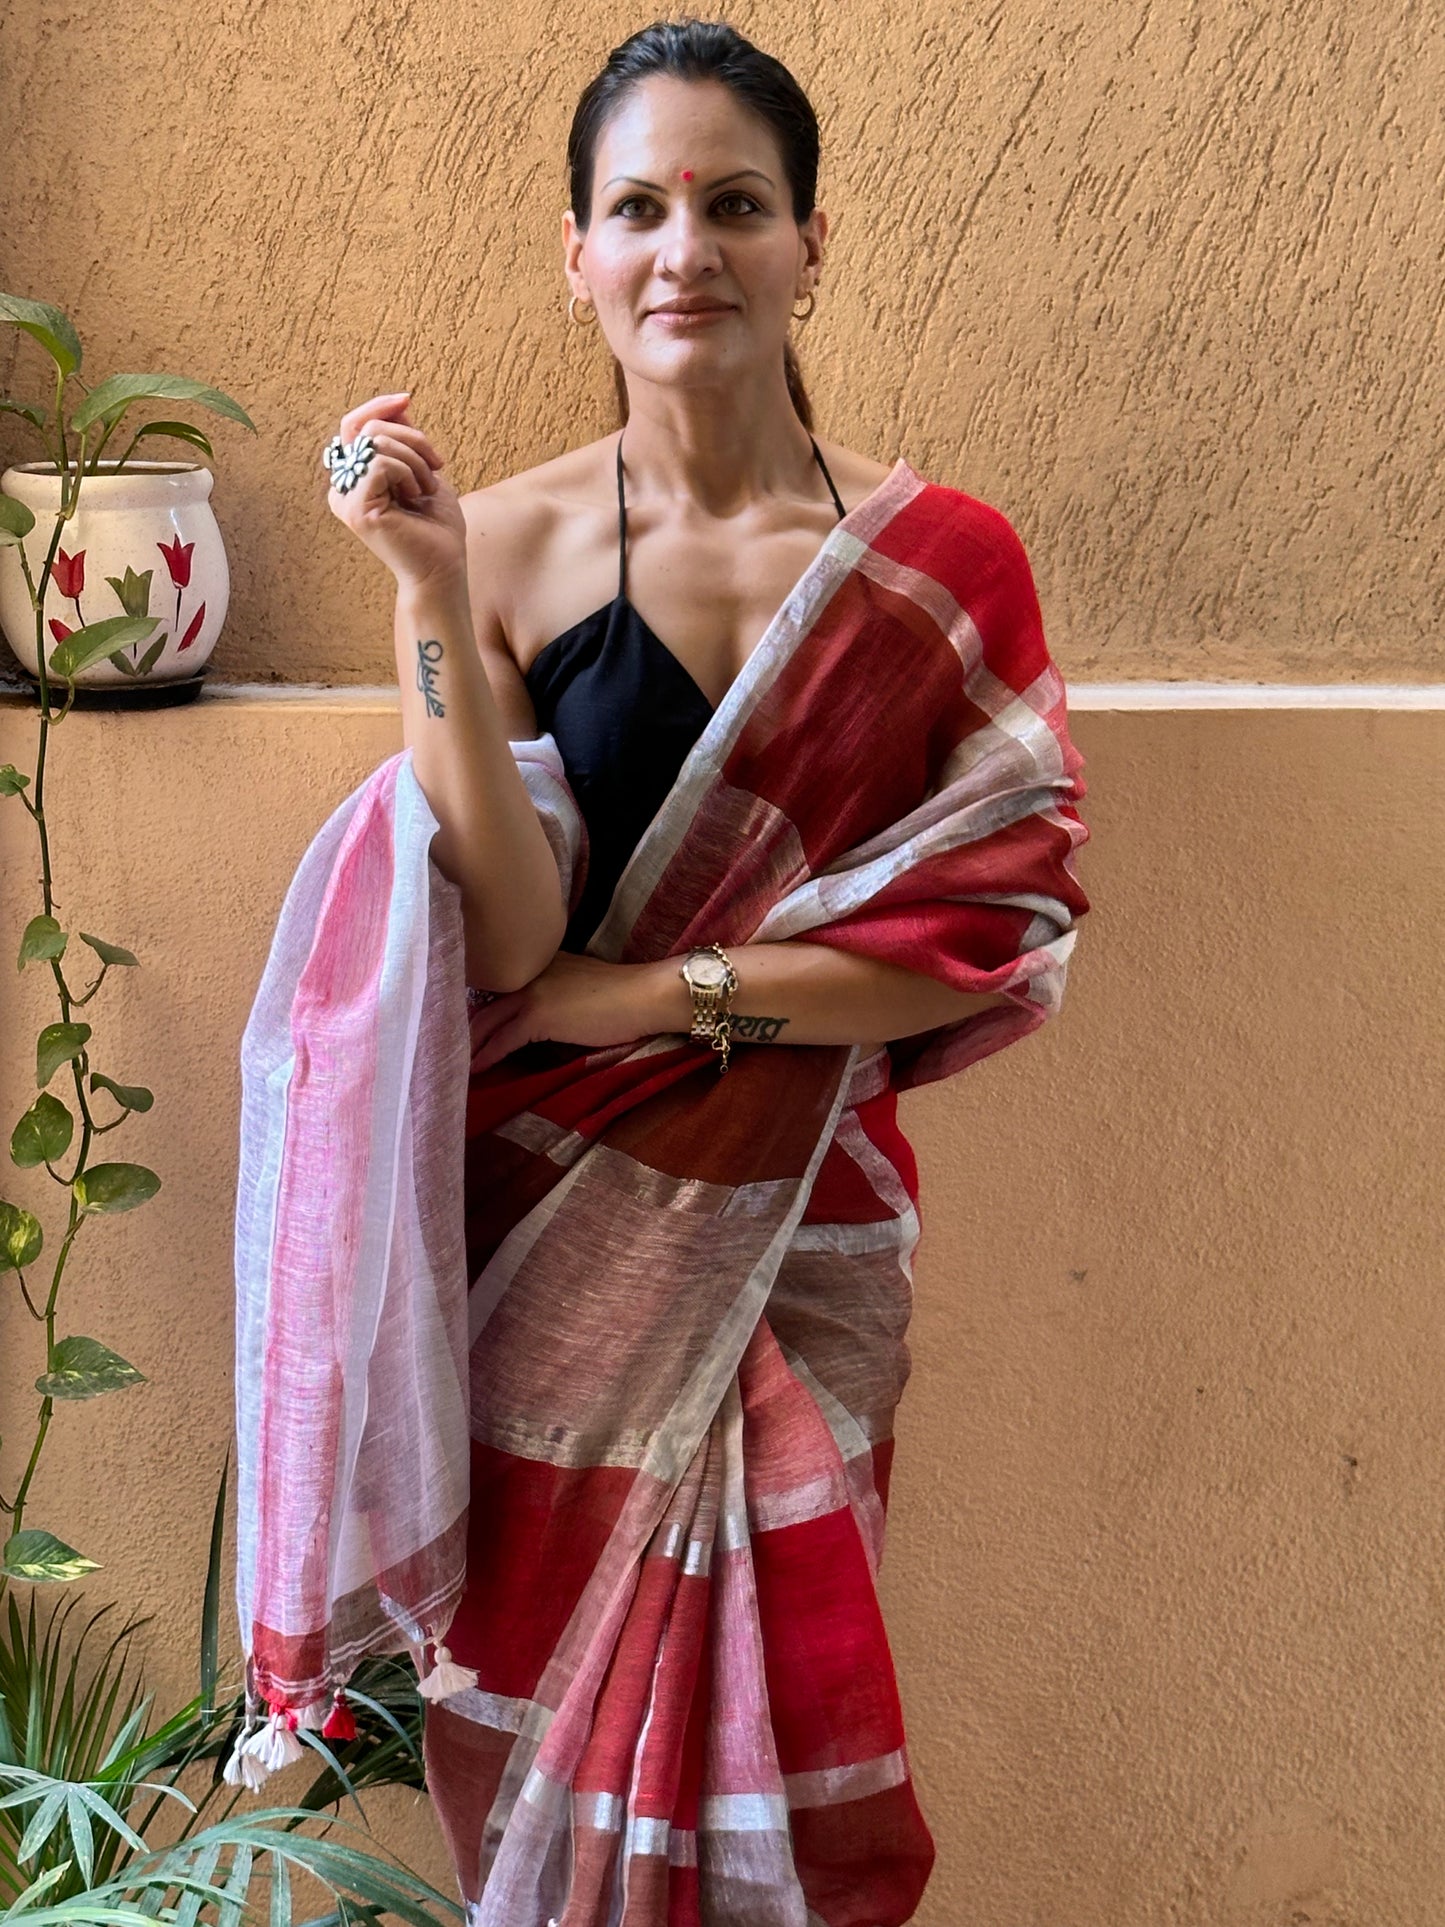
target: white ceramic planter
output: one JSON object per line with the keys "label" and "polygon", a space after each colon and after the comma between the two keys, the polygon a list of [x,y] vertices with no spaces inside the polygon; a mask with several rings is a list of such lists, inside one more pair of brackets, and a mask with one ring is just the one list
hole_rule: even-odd
{"label": "white ceramic planter", "polygon": [[[127,658],[137,663],[163,634],[165,646],[144,678],[130,677],[104,657],[76,678],[77,687],[127,686],[189,680],[199,675],[222,629],[229,599],[229,571],[221,534],[209,501],[215,476],[198,463],[129,460],[120,472],[102,458],[97,474],[82,477],[75,515],[64,525],[44,604],[46,661],[64,634],[103,619],[131,613],[148,614],[160,624],[147,642],[127,647]],[[0,474],[0,491],[26,504],[37,520],[24,545],[33,582],[39,582],[60,501],[60,478],[52,462],[14,465]],[[16,545],[0,543],[0,624],[11,649],[33,678],[38,676],[34,613]],[[119,591],[130,571],[129,612]]]}

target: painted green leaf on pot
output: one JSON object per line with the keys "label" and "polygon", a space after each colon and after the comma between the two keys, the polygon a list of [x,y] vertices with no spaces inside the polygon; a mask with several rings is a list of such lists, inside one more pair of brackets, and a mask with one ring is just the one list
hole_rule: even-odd
{"label": "painted green leaf on pot", "polygon": [[143,617],[149,615],[150,588],[154,570],[150,569],[140,574],[136,573],[131,566],[127,565],[123,579],[109,575],[105,579],[115,592],[126,614],[133,617]]}
{"label": "painted green leaf on pot", "polygon": [[139,660],[136,666],[137,675],[145,675],[155,665],[168,640],[168,632],[163,632]]}
{"label": "painted green leaf on pot", "polygon": [[53,1023],[42,1028],[37,1038],[37,1086],[44,1088],[61,1065],[77,1056],[91,1036],[91,1027],[83,1023]]}
{"label": "painted green leaf on pot", "polygon": [[25,504],[8,495],[0,494],[0,542],[18,543],[33,530],[35,523],[34,514]]}
{"label": "painted green leaf on pot", "polygon": [[57,646],[49,658],[49,666],[58,676],[70,680],[94,664],[114,654],[117,649],[150,639],[156,625],[155,620],[118,616],[89,624],[68,634]]}
{"label": "painted green leaf on pot", "polygon": [[48,1372],[36,1379],[34,1388],[44,1396],[66,1399],[88,1399],[146,1380],[146,1375],[99,1341],[83,1336],[71,1336],[57,1341],[50,1351]]}
{"label": "painted green leaf on pot", "polygon": [[49,354],[62,374],[67,376],[78,371],[82,360],[81,343],[72,323],[62,311],[50,304],[7,294],[0,293],[0,322],[8,322],[31,334]]}
{"label": "painted green leaf on pot", "polygon": [[25,1528],[10,1537],[5,1544],[0,1566],[8,1577],[37,1582],[73,1580],[87,1572],[101,1569],[99,1562],[90,1559],[43,1529]]}
{"label": "painted green leaf on pot", "polygon": [[77,933],[81,941],[89,945],[106,964],[137,965],[138,960],[129,950],[107,942],[89,933],[81,931]]}
{"label": "painted green leaf on pot", "polygon": [[53,1162],[65,1153],[73,1139],[74,1119],[67,1107],[52,1094],[44,1091],[17,1123],[10,1139],[10,1153],[13,1163],[22,1168],[31,1168],[43,1162]]}
{"label": "painted green leaf on pot", "polygon": [[22,1208],[0,1200],[0,1272],[25,1268],[37,1260],[44,1244],[43,1227],[33,1215]]}
{"label": "painted green leaf on pot", "polygon": [[119,1084],[101,1073],[93,1072],[90,1079],[90,1089],[105,1088],[127,1109],[138,1112],[145,1112],[151,1108],[154,1101],[152,1092],[145,1087],[130,1087]]}
{"label": "painted green leaf on pot", "polygon": [[254,425],[239,404],[219,389],[192,379],[163,374],[118,374],[98,383],[72,413],[71,426],[78,432],[103,419],[115,419],[132,403],[139,400],[175,399],[194,402],[254,430]]}
{"label": "painted green leaf on pot", "polygon": [[162,1182],[156,1173],[138,1164],[117,1162],[97,1164],[76,1177],[71,1188],[82,1210],[96,1212],[118,1212],[132,1209],[144,1203],[158,1191]]}
{"label": "painted green leaf on pot", "polygon": [[23,971],[28,962],[50,960],[63,956],[67,942],[67,936],[54,916],[41,914],[31,919],[27,924],[19,947],[17,969]]}

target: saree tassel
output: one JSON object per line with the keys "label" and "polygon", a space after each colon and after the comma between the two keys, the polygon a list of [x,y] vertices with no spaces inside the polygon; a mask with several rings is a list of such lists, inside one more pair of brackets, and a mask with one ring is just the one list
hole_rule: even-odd
{"label": "saree tassel", "polygon": [[321,1730],[323,1737],[330,1739],[351,1740],[356,1738],[357,1734],[355,1719],[342,1688],[338,1687],[334,1690],[332,1704]]}
{"label": "saree tassel", "polygon": [[256,1778],[258,1764],[246,1749],[257,1722],[256,1714],[248,1711],[235,1745],[223,1768],[223,1779],[229,1786],[242,1786],[248,1791],[256,1791],[265,1776],[264,1771]]}
{"label": "saree tassel", "polygon": [[289,1708],[277,1706],[257,1731],[236,1748],[240,1758],[240,1768],[250,1791],[256,1791],[270,1773],[303,1757],[306,1751],[305,1744],[295,1737],[295,1729],[300,1723],[297,1713]]}
{"label": "saree tassel", "polygon": [[419,1693],[430,1700],[441,1700],[479,1683],[476,1670],[459,1665],[452,1660],[449,1650],[444,1644],[438,1642],[435,1646],[435,1663],[431,1672],[419,1681]]}

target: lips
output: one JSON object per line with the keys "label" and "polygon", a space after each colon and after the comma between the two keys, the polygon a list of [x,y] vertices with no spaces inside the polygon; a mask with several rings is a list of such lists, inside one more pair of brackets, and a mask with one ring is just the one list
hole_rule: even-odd
{"label": "lips", "polygon": [[670,315],[682,315],[730,312],[733,304],[714,303],[683,306],[662,306],[648,312],[655,314]]}

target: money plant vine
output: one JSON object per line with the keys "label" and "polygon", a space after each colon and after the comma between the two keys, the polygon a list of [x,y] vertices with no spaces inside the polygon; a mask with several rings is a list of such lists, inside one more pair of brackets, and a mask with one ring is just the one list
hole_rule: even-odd
{"label": "money plant vine", "polygon": [[[48,970],[60,1011],[35,1034],[35,1097],[8,1137],[10,1162],[23,1171],[43,1168],[65,1196],[66,1226],[52,1250],[39,1217],[20,1205],[0,1197],[0,1275],[14,1273],[24,1311],[44,1328],[46,1369],[34,1382],[41,1399],[36,1434],[17,1485],[7,1494],[0,1480],[0,1507],[8,1515],[0,1559],[0,1599],[9,1581],[49,1582],[74,1580],[99,1564],[46,1528],[25,1525],[27,1504],[56,1401],[85,1400],[141,1382],[145,1375],[104,1343],[86,1335],[58,1335],[58,1298],[70,1252],[90,1220],[140,1207],[157,1193],[161,1179],[141,1162],[91,1158],[98,1139],[152,1108],[153,1093],[143,1085],[120,1082],[95,1066],[94,1026],[79,1014],[96,998],[110,969],[138,966],[133,951],[60,918],[45,790],[48,733],[70,715],[81,672],[107,657],[127,674],[142,675],[154,656],[133,663],[121,652],[151,639],[157,620],[128,613],[65,631],[46,657],[44,610],[51,575],[72,565],[61,546],[67,523],[75,518],[85,478],[98,473],[101,455],[135,404],[175,399],[200,405],[255,430],[244,410],[224,392],[195,380],[162,374],[120,374],[90,386],[81,378],[82,348],[76,329],[60,308],[0,292],[0,319],[34,339],[53,367],[53,400],[42,404],[0,396],[0,411],[20,417],[38,433],[61,486],[58,507],[38,580],[24,546],[37,520],[27,505],[0,492],[0,544],[16,548],[35,620],[39,710],[33,777],[11,764],[0,765],[0,805],[28,811],[38,843],[41,903],[20,937],[16,968]],[[143,422],[105,472],[115,474],[145,438],[162,436],[187,442],[209,456],[212,448],[202,432],[185,421]],[[49,1283],[33,1282],[44,1258]]]}

